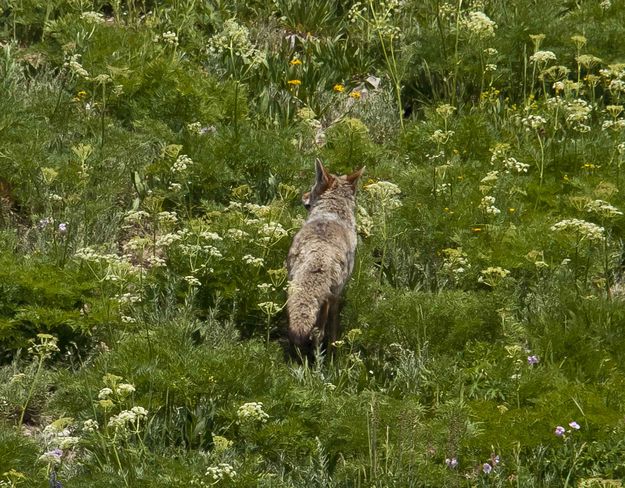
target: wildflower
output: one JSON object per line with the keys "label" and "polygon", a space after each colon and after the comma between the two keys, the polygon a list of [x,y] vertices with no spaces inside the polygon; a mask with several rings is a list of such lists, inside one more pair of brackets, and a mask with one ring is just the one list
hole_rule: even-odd
{"label": "wildflower", "polygon": [[338,92],[336,93],[341,93],[345,91],[345,87],[344,85],[339,83],[340,84],[335,84],[333,87],[333,91]]}
{"label": "wildflower", "polygon": [[126,396],[136,391],[134,385],[125,383],[122,383],[118,385],[115,392],[121,396]]}
{"label": "wildflower", "polygon": [[529,115],[521,120],[523,124],[526,128],[526,130],[534,129],[535,130],[542,128],[547,122],[545,118],[541,116],[537,115]]}
{"label": "wildflower", "polygon": [[401,190],[398,185],[387,181],[378,181],[369,184],[364,187],[364,189],[371,197],[373,199],[385,208],[391,208],[391,209],[400,207],[402,204],[398,197],[401,193]]}
{"label": "wildflower", "polygon": [[538,52],[540,45],[545,38],[546,38],[546,34],[535,34],[533,35],[529,35],[529,36],[532,41],[534,45],[534,50]]}
{"label": "wildflower", "polygon": [[555,54],[551,51],[544,51],[540,50],[535,52],[531,57],[530,55],[530,61],[534,63],[541,64],[545,64],[550,61],[555,61],[557,58]]}
{"label": "wildflower", "polygon": [[611,0],[603,0],[600,2],[600,6],[604,11],[609,9],[611,6]]}
{"label": "wildflower", "polygon": [[487,173],[487,175],[483,178],[482,178],[480,182],[488,185],[496,183],[498,179],[499,171],[495,170]]}
{"label": "wildflower", "polygon": [[201,284],[200,280],[196,278],[196,277],[192,275],[187,275],[189,276],[185,276],[184,279],[190,286],[195,287],[199,287]]}
{"label": "wildflower", "polygon": [[605,218],[620,216],[624,214],[620,210],[606,202],[602,200],[595,200],[586,204],[585,210],[590,213],[590,212],[595,213]]}
{"label": "wildflower", "polygon": [[352,99],[356,100],[360,100],[362,96],[362,94],[360,91],[354,90],[349,95]]}
{"label": "wildflower", "polygon": [[220,481],[226,479],[231,479],[235,478],[237,474],[233,467],[229,464],[225,463],[221,463],[217,466],[212,466],[207,469],[205,476],[209,477],[214,482]]}
{"label": "wildflower", "polygon": [[107,399],[113,392],[114,391],[110,388],[106,387],[104,388],[102,388],[99,393],[98,396],[99,399]]}
{"label": "wildflower", "polygon": [[451,469],[455,469],[458,465],[458,460],[454,457],[450,458],[446,458],[445,460],[445,464]]}
{"label": "wildflower", "polygon": [[439,105],[436,109],[437,114],[446,119],[453,115],[456,110],[456,108],[449,104],[441,104],[443,105]]}
{"label": "wildflower", "polygon": [[585,36],[577,34],[578,35],[574,35],[570,38],[576,46],[578,50],[585,46],[587,42],[587,38]]}
{"label": "wildflower", "polygon": [[45,229],[47,226],[53,222],[53,219],[50,217],[45,217],[47,218],[40,219],[38,223],[38,228],[41,230]]}
{"label": "wildflower", "polygon": [[431,141],[437,144],[446,144],[449,140],[455,133],[454,131],[436,129],[430,137]]}
{"label": "wildflower", "polygon": [[249,265],[260,267],[264,265],[264,261],[263,258],[257,257],[247,254],[248,255],[244,255],[242,259],[246,264],[251,264]]}
{"label": "wildflower", "polygon": [[294,66],[303,64],[302,63],[302,62],[299,58],[295,57],[290,61],[290,65]]}
{"label": "wildflower", "polygon": [[495,216],[501,213],[500,209],[494,206],[495,201],[495,197],[491,196],[484,196],[480,203],[479,208],[483,210],[488,214]]}
{"label": "wildflower", "polygon": [[97,23],[103,23],[105,20],[103,14],[93,11],[86,11],[81,14],[80,18],[87,21],[88,22],[96,24]]}
{"label": "wildflower", "polygon": [[99,429],[99,425],[97,421],[93,419],[89,419],[84,421],[83,426],[83,430],[87,432],[93,432]]}
{"label": "wildflower", "polygon": [[504,167],[509,171],[514,171],[519,174],[523,173],[527,173],[531,165],[519,162],[516,158],[512,157],[508,157],[503,160]]}
{"label": "wildflower", "polygon": [[531,355],[527,357],[527,361],[529,365],[534,365],[539,363],[539,359],[538,357],[534,355]]}
{"label": "wildflower", "polygon": [[186,170],[188,166],[192,165],[193,161],[188,156],[183,154],[178,157],[172,166],[171,171],[175,173],[180,173]]}
{"label": "wildflower", "polygon": [[581,240],[585,239],[592,240],[602,240],[604,233],[604,228],[597,225],[596,224],[579,219],[565,219],[553,225],[550,229],[557,232],[563,231],[570,231],[576,234]]}
{"label": "wildflower", "polygon": [[88,78],[90,76],[87,70],[80,64],[79,60],[81,56],[80,54],[75,54],[70,56],[68,60],[64,63],[64,67],[66,67],[75,74],[76,74],[84,78]]}
{"label": "wildflower", "polygon": [[143,417],[147,416],[148,412],[146,409],[140,406],[134,406],[136,407],[132,407],[131,411],[138,417]]}
{"label": "wildflower", "polygon": [[555,435],[559,437],[562,437],[566,431],[566,429],[565,428],[561,426],[557,426],[554,432]]}
{"label": "wildflower", "polygon": [[498,267],[488,267],[481,271],[480,277],[478,278],[478,282],[483,283],[491,287],[495,287],[500,282],[510,274],[510,271],[501,267],[497,266]]}
{"label": "wildflower", "polygon": [[302,84],[301,80],[297,79],[291,79],[293,80],[288,80],[287,82],[289,85],[298,86]]}
{"label": "wildflower", "polygon": [[579,430],[580,429],[580,425],[576,422],[575,421],[571,421],[568,425],[573,429],[575,430]]}
{"label": "wildflower", "polygon": [[262,402],[248,402],[239,407],[237,414],[237,423],[254,422],[258,422],[265,423],[269,417],[269,415],[263,411],[263,406]]}
{"label": "wildflower", "polygon": [[495,29],[497,28],[497,24],[493,21],[484,13],[480,11],[469,12],[468,16],[462,21],[462,26],[471,34],[481,38],[487,38],[495,36]]}
{"label": "wildflower", "polygon": [[489,474],[490,474],[493,468],[490,463],[484,463],[482,467],[483,472],[488,475]]}
{"label": "wildflower", "polygon": [[58,229],[59,233],[63,234],[67,233],[67,228],[68,224],[66,223],[61,223],[58,225]]}
{"label": "wildflower", "polygon": [[239,24],[233,19],[229,19],[224,22],[222,31],[212,36],[208,43],[208,50],[210,54],[214,56],[221,55],[238,58],[249,68],[256,68],[265,62],[265,54],[255,46],[250,39],[249,30],[245,27]]}
{"label": "wildflower", "polygon": [[53,450],[46,452],[39,457],[40,461],[51,464],[60,464],[63,455],[63,451],[58,448],[53,449]]}

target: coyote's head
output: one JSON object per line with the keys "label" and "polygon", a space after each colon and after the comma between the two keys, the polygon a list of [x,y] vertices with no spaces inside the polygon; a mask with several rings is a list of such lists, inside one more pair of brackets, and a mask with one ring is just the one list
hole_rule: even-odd
{"label": "coyote's head", "polygon": [[320,159],[316,159],[315,165],[316,171],[316,179],[311,191],[303,194],[302,199],[302,203],[309,212],[316,202],[323,193],[334,188],[343,183],[348,183],[353,193],[355,193],[358,181],[364,171],[365,167],[349,175],[337,176],[332,174],[327,171]]}

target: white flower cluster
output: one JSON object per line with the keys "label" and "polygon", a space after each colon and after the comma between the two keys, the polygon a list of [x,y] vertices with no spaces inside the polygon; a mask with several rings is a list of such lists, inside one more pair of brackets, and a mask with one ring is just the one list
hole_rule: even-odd
{"label": "white flower cluster", "polygon": [[619,131],[625,129],[625,119],[619,118],[617,119],[611,119],[605,120],[602,124],[602,130],[608,130]]}
{"label": "white flower cluster", "polygon": [[269,222],[263,224],[259,230],[259,232],[263,237],[259,238],[264,242],[269,242],[271,241],[276,242],[282,238],[287,236],[288,234],[281,224],[277,222]]}
{"label": "white flower cluster", "polygon": [[86,11],[86,12],[81,13],[80,18],[87,21],[88,22],[96,24],[104,23],[105,20],[104,15],[98,12],[92,11]]}
{"label": "white flower cluster", "polygon": [[402,206],[402,204],[398,197],[401,193],[401,189],[394,183],[386,181],[379,181],[366,185],[364,188],[368,195],[379,204],[386,208],[397,208]]}
{"label": "white flower cluster", "polygon": [[162,34],[158,34],[154,36],[153,41],[157,42],[161,41],[172,46],[176,47],[179,45],[179,41],[178,37],[176,33],[171,31],[167,31]]}
{"label": "white flower cluster", "polygon": [[87,70],[83,67],[79,61],[81,54],[74,54],[69,57],[69,59],[64,63],[64,67],[69,68],[69,70],[75,74],[84,78],[88,78],[90,76]]}
{"label": "white flower cluster", "polygon": [[555,61],[557,58],[554,52],[546,50],[538,50],[534,54],[530,56],[530,62],[535,63],[542,65],[546,64],[550,61]]}
{"label": "white flower cluster", "polygon": [[269,415],[263,411],[263,406],[262,402],[248,402],[239,407],[237,414],[238,423],[254,422],[258,422],[265,423],[269,417]]}
{"label": "white flower cluster", "polygon": [[568,102],[563,107],[565,111],[566,115],[566,121],[571,124],[587,122],[590,117],[592,111],[592,107],[586,100],[578,98]]}
{"label": "white flower cluster", "polygon": [[99,424],[96,420],[92,419],[88,419],[83,422],[83,431],[88,432],[94,432],[98,430],[99,428]]}
{"label": "white flower cluster", "polygon": [[176,160],[172,166],[171,171],[174,173],[181,173],[185,171],[188,167],[194,163],[191,158],[184,154],[178,156]]}
{"label": "white flower cluster", "polygon": [[495,36],[495,29],[497,28],[497,24],[493,21],[484,13],[480,11],[469,12],[466,17],[462,19],[462,27],[471,34],[483,39],[489,38]]}
{"label": "white flower cluster", "polygon": [[127,396],[136,391],[134,385],[126,383],[114,384],[114,389],[109,387],[105,387],[100,390],[98,394],[98,398],[102,400],[107,399],[114,394],[122,398]]}
{"label": "white flower cluster", "polygon": [[446,144],[449,140],[455,133],[454,131],[437,129],[433,133],[430,137],[431,141],[437,144]]}
{"label": "white flower cluster", "polygon": [[264,261],[263,258],[258,257],[254,257],[253,255],[248,254],[243,256],[242,260],[247,264],[258,267],[262,267],[264,265]]}
{"label": "white flower cluster", "polygon": [[528,172],[530,165],[523,163],[519,162],[516,158],[512,157],[507,157],[503,160],[503,164],[507,171],[510,172],[514,171],[519,174]]}
{"label": "white flower cluster", "polygon": [[622,211],[608,203],[602,200],[598,199],[590,202],[585,206],[585,210],[590,213],[594,213],[607,218],[615,217],[623,215]]}
{"label": "white flower cluster", "polygon": [[557,232],[572,232],[582,239],[595,240],[601,240],[604,236],[604,228],[588,221],[572,218],[574,219],[565,219],[553,225],[550,229]]}
{"label": "white flower cluster", "polygon": [[182,236],[177,233],[166,233],[168,234],[163,234],[157,237],[155,244],[159,247],[169,247],[174,243],[181,240]]}
{"label": "white flower cluster", "polygon": [[252,66],[257,66],[265,62],[265,55],[251,42],[248,29],[240,25],[233,19],[228,19],[224,23],[222,32],[214,35],[208,42],[208,49],[210,53],[217,55],[228,54],[241,59],[245,65]]}
{"label": "white flower cluster", "polygon": [[271,207],[266,205],[260,205],[252,203],[247,203],[243,205],[244,208],[257,217],[261,218],[269,216],[271,212]]}
{"label": "white flower cluster", "polygon": [[218,233],[209,231],[203,231],[199,234],[201,238],[208,240],[218,241],[222,241],[223,239]]}
{"label": "white flower cluster", "polygon": [[457,277],[457,276],[465,273],[471,266],[468,260],[466,253],[463,252],[461,247],[457,249],[451,248],[447,248],[442,251],[444,255],[443,266],[443,270]]}
{"label": "white flower cluster", "polygon": [[532,130],[536,130],[542,128],[547,122],[545,118],[541,116],[537,115],[529,115],[521,119],[522,124],[525,126],[527,131]]}
{"label": "white flower cluster", "polygon": [[506,143],[498,143],[490,149],[491,155],[491,163],[492,165],[506,157],[511,148],[510,144]]}
{"label": "white flower cluster", "polygon": [[233,467],[229,464],[225,463],[221,463],[217,466],[212,466],[207,469],[205,476],[209,477],[212,481],[231,480],[235,478],[237,474]]}
{"label": "white flower cluster", "polygon": [[236,241],[238,241],[242,240],[250,234],[240,229],[234,228],[229,228],[227,232],[228,237]]}
{"label": "white flower cluster", "polygon": [[487,213],[495,216],[501,213],[500,209],[494,206],[496,198],[492,196],[484,196],[481,201],[479,207],[481,209]]}
{"label": "white flower cluster", "polygon": [[140,421],[147,416],[148,412],[144,407],[136,406],[129,410],[125,410],[116,415],[112,416],[109,420],[107,426],[117,431],[125,431],[129,426],[136,427]]}
{"label": "white flower cluster", "polygon": [[157,214],[157,218],[160,223],[170,224],[174,224],[178,222],[177,212],[173,211],[169,212],[170,211],[162,211]]}
{"label": "white flower cluster", "polygon": [[499,172],[498,170],[492,170],[494,171],[489,171],[485,177],[481,179],[481,183],[487,185],[491,186],[495,184],[498,180]]}
{"label": "white flower cluster", "polygon": [[623,93],[625,93],[625,81],[624,81],[620,79],[615,79],[610,81],[608,88],[612,93],[617,95]]}

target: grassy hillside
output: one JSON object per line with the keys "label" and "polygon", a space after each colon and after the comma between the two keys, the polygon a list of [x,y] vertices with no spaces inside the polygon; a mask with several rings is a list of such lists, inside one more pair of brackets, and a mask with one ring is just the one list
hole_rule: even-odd
{"label": "grassy hillside", "polygon": [[[583,487],[621,486],[625,475],[625,285],[623,281],[625,212],[625,1],[390,0],[386,2],[322,0],[164,1],[4,0],[0,2],[0,487],[452,487],[456,486]],[[299,199],[313,181],[316,156],[336,174],[367,166],[358,195],[358,257],[342,311],[343,333],[336,356],[305,367],[284,359],[286,256],[292,238],[306,216]]]}

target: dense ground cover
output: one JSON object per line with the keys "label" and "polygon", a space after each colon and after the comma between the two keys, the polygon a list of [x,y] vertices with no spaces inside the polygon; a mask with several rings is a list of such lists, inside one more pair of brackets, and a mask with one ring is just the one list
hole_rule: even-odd
{"label": "dense ground cover", "polygon": [[[625,474],[625,311],[622,279],[625,139],[625,3],[621,1],[416,1],[257,0],[248,2],[3,0],[0,13],[0,486],[62,487],[313,486],[620,486]],[[299,200],[312,181],[316,156],[337,174],[368,166],[358,198],[359,248],[342,315],[344,331],[336,356],[306,367],[284,360],[286,252],[306,213]]]}

